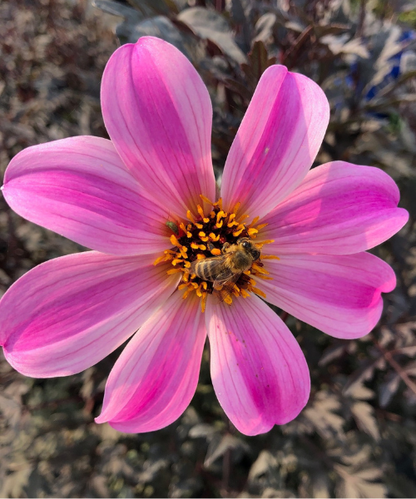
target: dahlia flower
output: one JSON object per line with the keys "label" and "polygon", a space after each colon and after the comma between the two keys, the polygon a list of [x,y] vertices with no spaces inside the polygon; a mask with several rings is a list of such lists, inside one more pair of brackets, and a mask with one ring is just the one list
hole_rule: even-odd
{"label": "dahlia flower", "polygon": [[[308,401],[310,380],[306,359],[292,333],[266,301],[337,338],[351,339],[366,335],[378,322],[382,309],[381,293],[393,290],[396,278],[390,266],[366,251],[395,234],[407,221],[407,212],[397,207],[400,192],[391,178],[380,169],[337,161],[310,169],[320,147],[329,119],[329,104],[322,90],[312,81],[279,65],[270,66],[263,74],[226,160],[219,196],[216,189],[210,150],[212,110],[209,93],[191,63],[174,47],[159,39],[144,36],[135,44],[124,45],[111,56],[103,76],[101,94],[103,117],[111,140],[86,135],[34,146],[20,152],[11,162],[5,174],[3,193],[8,203],[19,215],[94,250],[46,261],[19,279],[2,298],[0,309],[0,339],[7,361],[23,375],[45,378],[75,374],[97,363],[133,335],[110,373],[106,386],[102,414],[95,420],[125,432],[146,432],[159,429],[175,421],[189,404],[196,389],[204,344],[208,335],[212,384],[221,405],[236,428],[247,435],[259,434],[295,418]],[[224,258],[224,248],[238,244],[242,237],[253,243],[262,255],[233,280],[228,294],[222,295],[221,286],[192,272],[192,261]]]}

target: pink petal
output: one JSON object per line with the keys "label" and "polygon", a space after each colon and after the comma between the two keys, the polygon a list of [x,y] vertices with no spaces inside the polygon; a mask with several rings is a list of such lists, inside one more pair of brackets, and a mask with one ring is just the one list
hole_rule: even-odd
{"label": "pink petal", "polygon": [[393,291],[396,283],[395,274],[389,265],[372,254],[366,253],[359,253],[352,255],[343,256],[333,255],[282,255],[280,261],[267,261],[265,266],[273,280],[258,282],[258,287],[266,293],[266,300],[304,321],[332,336],[339,338],[350,339],[362,337],[371,331],[377,323],[381,315],[383,304],[381,293]]}
{"label": "pink petal", "polygon": [[238,202],[242,202],[241,213],[262,217],[272,210],[299,185],[314,161],[324,136],[329,120],[329,105],[325,95],[318,85],[303,75],[288,72],[284,66],[275,65],[267,69],[263,74],[229,152],[223,175],[221,193],[226,209],[230,209]]}
{"label": "pink petal", "polygon": [[11,208],[26,219],[52,230],[90,248],[116,255],[129,255],[151,253],[165,249],[170,246],[166,225],[169,215],[168,211],[145,198],[137,182],[126,169],[110,141],[101,138],[81,136],[56,141],[28,148],[19,153],[11,162],[6,172],[3,193]]}
{"label": "pink petal", "polygon": [[129,257],[117,258],[94,252],[86,252],[57,258],[40,265],[23,276],[9,289],[0,302],[0,322],[1,340],[7,360],[17,370],[23,374],[34,377],[46,377],[63,376],[79,372],[95,364],[114,350],[136,331],[141,324],[164,302],[177,286],[178,278],[166,275],[166,267],[162,265],[156,267],[151,264],[154,256]]}
{"label": "pink petal", "polygon": [[268,223],[263,236],[267,239],[274,239],[275,243],[267,246],[267,252],[278,255],[282,254],[305,253],[346,254],[357,253],[374,247],[392,236],[408,221],[408,214],[406,210],[396,207],[399,200],[399,191],[393,179],[380,169],[364,166],[359,166],[339,161],[320,166],[311,170],[298,188],[262,222]]}
{"label": "pink petal", "polygon": [[269,431],[276,424],[285,424],[296,417],[308,401],[310,389],[309,371],[303,354],[297,342],[288,328],[274,312],[255,295],[246,299],[240,298],[234,300],[231,306],[210,299],[207,303],[207,325],[211,351],[211,375],[214,388],[220,403],[227,415],[240,432],[249,435],[255,435]]}
{"label": "pink petal", "polygon": [[108,421],[116,430],[127,432],[147,432],[157,430],[170,424],[180,416],[189,404],[196,389],[206,332],[204,316],[200,311],[199,299],[195,296],[183,300],[182,293],[176,292],[169,299],[141,328],[130,341],[113,368],[107,381],[102,412],[95,422],[101,423]]}
{"label": "pink petal", "polygon": [[211,199],[215,199],[215,182],[211,160],[211,130],[212,108],[208,92],[199,75],[185,56],[177,49],[165,41],[152,37],[143,37],[135,44],[122,45],[112,56],[105,69],[102,81],[101,97],[104,120],[109,134],[123,160],[141,185],[172,212],[184,218],[187,208],[195,210],[196,205],[201,203],[200,193]]}

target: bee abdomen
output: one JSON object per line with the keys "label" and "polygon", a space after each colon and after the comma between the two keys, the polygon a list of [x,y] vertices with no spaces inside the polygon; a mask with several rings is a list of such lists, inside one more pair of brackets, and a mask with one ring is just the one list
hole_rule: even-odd
{"label": "bee abdomen", "polygon": [[201,279],[212,282],[219,279],[225,279],[232,275],[231,271],[222,265],[222,256],[220,259],[212,258],[205,260],[193,262],[191,268],[191,272]]}
{"label": "bee abdomen", "polygon": [[213,266],[208,262],[199,262],[195,267],[195,272],[198,277],[202,279],[207,281],[211,281],[213,277],[213,272],[212,274]]}

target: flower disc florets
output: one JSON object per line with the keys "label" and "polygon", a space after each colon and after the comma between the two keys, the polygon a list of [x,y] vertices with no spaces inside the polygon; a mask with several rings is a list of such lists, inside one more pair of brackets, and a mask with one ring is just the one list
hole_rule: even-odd
{"label": "flower disc florets", "polygon": [[[248,225],[243,221],[250,217],[246,214],[238,216],[239,202],[229,213],[223,210],[221,198],[215,203],[200,195],[203,203],[197,206],[197,213],[193,214],[189,209],[187,213],[188,221],[167,221],[166,225],[173,232],[170,238],[173,248],[165,250],[164,255],[155,260],[154,265],[163,262],[171,262],[172,267],[166,272],[169,274],[182,273],[182,280],[177,289],[184,290],[184,298],[194,292],[201,298],[201,310],[205,311],[205,305],[208,294],[216,294],[219,300],[231,305],[234,297],[242,296],[246,299],[251,291],[265,298],[264,293],[256,287],[255,278],[270,279],[261,259],[278,258],[271,255],[261,255],[251,265],[251,267],[241,272],[236,273],[222,284],[218,285],[214,278],[204,279],[198,276],[193,262],[214,259],[224,268],[232,257],[232,248],[237,247],[239,242],[244,239],[253,240],[257,238],[259,231],[267,224],[257,224],[258,216]],[[260,251],[264,245],[273,241],[269,240],[254,243],[254,247]],[[209,207],[204,211],[204,205]]]}

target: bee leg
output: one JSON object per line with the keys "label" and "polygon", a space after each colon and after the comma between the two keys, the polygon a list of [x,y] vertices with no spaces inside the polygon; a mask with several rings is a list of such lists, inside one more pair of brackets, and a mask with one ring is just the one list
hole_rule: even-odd
{"label": "bee leg", "polygon": [[226,253],[228,248],[230,247],[230,243],[227,242],[223,244],[222,249],[223,250],[221,250],[224,255]]}
{"label": "bee leg", "polygon": [[212,242],[208,242],[207,245],[208,250],[211,251],[215,248],[215,247]]}

